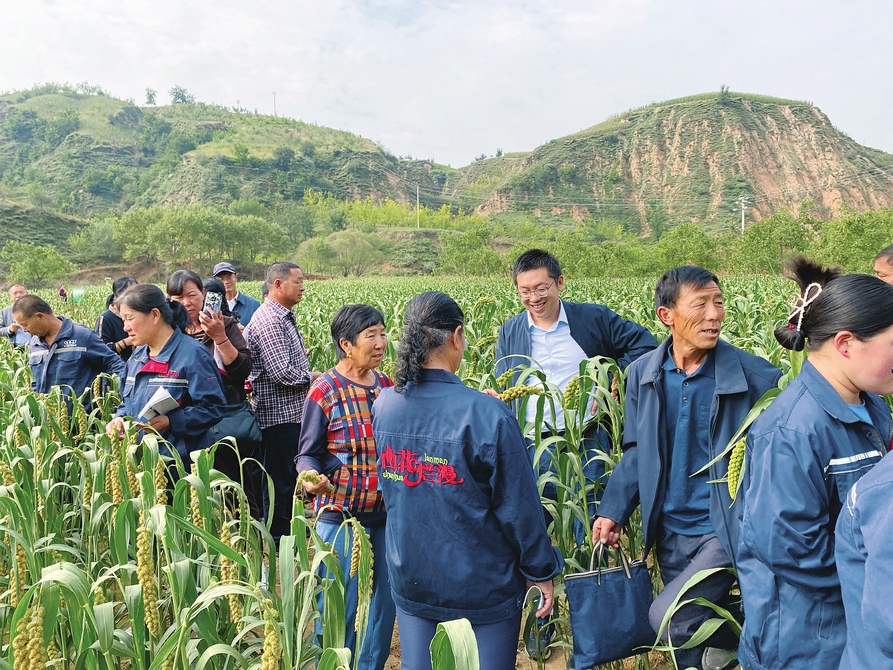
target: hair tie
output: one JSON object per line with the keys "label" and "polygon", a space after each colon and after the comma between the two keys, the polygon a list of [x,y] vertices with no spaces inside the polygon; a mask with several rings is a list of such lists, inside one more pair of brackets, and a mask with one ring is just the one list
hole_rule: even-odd
{"label": "hair tie", "polygon": [[[807,307],[813,303],[818,298],[822,291],[822,287],[818,282],[813,282],[806,287],[803,294],[799,299],[788,319],[789,322],[797,317],[797,324],[795,328],[791,322],[788,327],[791,329],[801,330],[802,322]],[[809,294],[813,289],[815,289],[815,293]]]}

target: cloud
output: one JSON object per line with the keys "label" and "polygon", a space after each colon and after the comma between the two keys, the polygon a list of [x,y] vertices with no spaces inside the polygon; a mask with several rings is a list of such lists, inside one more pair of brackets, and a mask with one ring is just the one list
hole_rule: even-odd
{"label": "cloud", "polygon": [[546,141],[595,124],[613,114],[647,103],[729,86],[739,90],[812,100],[858,141],[893,151],[893,131],[886,117],[893,95],[885,85],[893,60],[885,32],[893,16],[893,7],[859,0],[845,4],[828,0],[728,4],[694,0],[556,0],[549,4],[524,0],[329,0],[193,1],[82,0],[78,3],[8,1],[3,8],[8,29],[0,46],[0,62],[5,63],[0,88],[15,89],[46,81],[91,81],[118,95],[142,101],[145,87],[157,88],[162,103],[172,85],[182,85],[202,100],[272,113],[274,90],[279,113],[381,140],[392,152],[463,165],[482,152],[528,150]]}

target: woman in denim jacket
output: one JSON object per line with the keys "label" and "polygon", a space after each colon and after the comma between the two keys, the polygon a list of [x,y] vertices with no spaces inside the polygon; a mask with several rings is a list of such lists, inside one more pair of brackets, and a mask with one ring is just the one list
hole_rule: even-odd
{"label": "woman in denim jacket", "polygon": [[739,662],[745,670],[837,668],[847,635],[836,561],[834,527],[850,489],[859,478],[881,459],[891,441],[890,409],[877,394],[893,392],[893,287],[865,274],[843,276],[799,258],[792,266],[792,276],[802,290],[788,323],[776,330],[777,340],[788,349],[810,351],[802,370],[753,424],[748,436],[737,562],[746,618],[739,646]]}

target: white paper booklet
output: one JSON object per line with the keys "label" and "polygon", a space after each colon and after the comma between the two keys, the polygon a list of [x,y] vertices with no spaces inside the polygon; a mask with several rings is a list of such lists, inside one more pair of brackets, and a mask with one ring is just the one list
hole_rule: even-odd
{"label": "white paper booklet", "polygon": [[164,387],[159,387],[142,409],[138,418],[142,421],[147,421],[159,415],[164,415],[173,410],[179,407],[179,403],[170,394]]}

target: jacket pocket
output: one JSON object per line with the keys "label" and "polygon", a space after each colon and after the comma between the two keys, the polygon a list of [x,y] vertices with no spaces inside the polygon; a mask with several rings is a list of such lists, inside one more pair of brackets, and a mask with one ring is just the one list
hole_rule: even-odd
{"label": "jacket pocket", "polygon": [[879,450],[872,450],[849,456],[831,459],[825,469],[825,479],[836,489],[840,503],[845,503],[847,496],[853,485],[879,461],[883,455]]}

